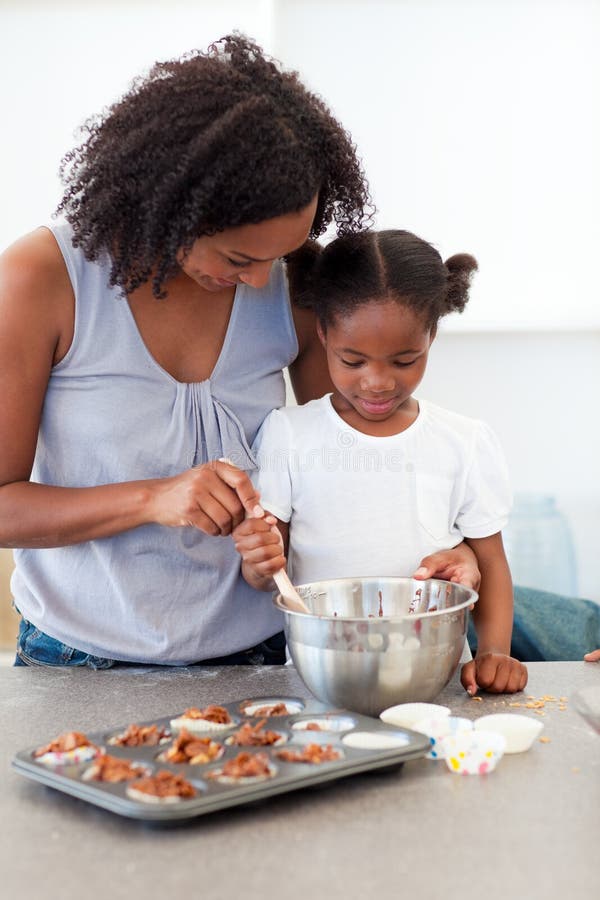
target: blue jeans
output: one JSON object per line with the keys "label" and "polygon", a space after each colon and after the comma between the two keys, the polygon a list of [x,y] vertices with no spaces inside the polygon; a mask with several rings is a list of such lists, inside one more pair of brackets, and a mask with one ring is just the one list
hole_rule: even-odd
{"label": "blue jeans", "polygon": [[[587,599],[568,597],[532,588],[514,586],[514,621],[510,655],[524,662],[581,660],[584,654],[600,647],[600,605]],[[475,631],[470,620],[468,637],[472,652],[475,653],[476,643]]]}
{"label": "blue jeans", "polygon": [[[95,656],[71,647],[45,634],[31,623],[22,618],[20,623],[14,666],[83,667],[94,669],[105,669],[123,666],[137,666],[142,664],[121,661]],[[194,664],[203,666],[230,665],[285,665],[285,638],[282,631],[253,647],[227,656],[202,661]]]}
{"label": "blue jeans", "polygon": [[39,666],[58,667],[62,666],[85,667],[96,669],[105,669],[113,667],[116,663],[111,659],[94,656],[71,647],[47,635],[30,622],[22,618],[20,622],[14,666]]}

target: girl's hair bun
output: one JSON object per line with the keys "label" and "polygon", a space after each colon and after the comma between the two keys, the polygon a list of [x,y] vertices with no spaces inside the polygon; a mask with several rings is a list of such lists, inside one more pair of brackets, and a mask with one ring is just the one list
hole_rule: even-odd
{"label": "girl's hair bun", "polygon": [[452,256],[446,260],[445,265],[448,271],[447,291],[445,304],[447,313],[455,311],[459,312],[463,311],[469,298],[469,291],[473,273],[479,268],[476,259],[469,254],[461,253]]}

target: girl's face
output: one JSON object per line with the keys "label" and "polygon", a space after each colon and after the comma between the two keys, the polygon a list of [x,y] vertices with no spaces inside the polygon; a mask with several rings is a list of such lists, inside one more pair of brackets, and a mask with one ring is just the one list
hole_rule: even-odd
{"label": "girl's face", "polygon": [[267,284],[273,262],[303,245],[307,238],[316,212],[318,196],[316,194],[311,203],[300,211],[290,213],[256,224],[249,224],[228,229],[211,236],[204,235],[195,241],[187,255],[181,253],[178,259],[183,272],[204,289],[211,292],[222,291],[241,283],[260,289]]}
{"label": "girl's face", "polygon": [[351,315],[336,318],[327,328],[326,332],[319,326],[319,335],[326,350],[329,370],[335,389],[332,400],[335,410],[351,425],[370,434],[392,434],[403,430],[416,416],[418,408],[412,397],[425,372],[429,349],[436,332],[427,329],[411,309],[393,300],[369,302],[359,307]]}

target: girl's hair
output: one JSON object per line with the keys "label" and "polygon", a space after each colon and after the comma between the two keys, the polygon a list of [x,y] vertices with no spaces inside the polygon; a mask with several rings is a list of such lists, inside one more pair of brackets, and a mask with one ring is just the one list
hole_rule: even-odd
{"label": "girl's hair", "polygon": [[469,254],[456,254],[444,262],[433,246],[410,232],[399,230],[385,230],[349,234],[331,242],[323,250],[317,242],[310,242],[289,257],[288,270],[294,300],[298,305],[313,308],[324,329],[338,317],[352,314],[358,307],[374,301],[385,302],[391,298],[412,309],[423,321],[426,328],[433,329],[441,317],[453,311],[462,312],[468,300],[471,276],[477,268],[477,261]]}
{"label": "girl's hair", "polygon": [[94,260],[108,251],[112,264],[110,280],[129,294],[151,278],[154,296],[165,296],[164,282],[177,271],[176,252],[189,249],[198,237],[245,224],[257,223],[304,208],[319,191],[319,201],[310,236],[318,237],[334,219],[339,235],[364,228],[372,214],[368,190],[353,142],[319,97],[305,89],[295,72],[285,72],[252,41],[235,32],[210,45],[206,52],[193,51],[177,60],[155,63],[147,76],[137,79],[128,93],[100,116],[88,120],[82,128],[87,140],[63,158],[60,173],[66,190],[56,213],[64,213],[74,230],[74,245],[82,248],[87,259]]}

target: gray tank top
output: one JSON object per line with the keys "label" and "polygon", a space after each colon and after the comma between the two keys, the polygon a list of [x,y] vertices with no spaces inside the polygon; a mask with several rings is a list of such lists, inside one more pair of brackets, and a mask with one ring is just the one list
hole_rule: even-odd
{"label": "gray tank top", "polygon": [[[51,228],[64,257],[76,297],[74,342],[63,360],[53,368],[46,394],[31,481],[60,486],[86,486],[171,476],[212,459],[226,456],[246,471],[256,468],[250,447],[266,413],[286,403],[282,369],[294,359],[298,350],[284,266],[278,261],[264,290],[238,285],[223,347],[210,378],[198,383],[179,383],[156,362],[145,346],[127,302],[118,289],[108,286],[109,263],[91,263],[71,244],[71,226],[59,225]],[[16,605],[24,617],[50,636],[86,652],[114,659],[148,663],[185,664],[235,652],[256,644],[283,627],[269,594],[254,591],[240,577],[240,560],[230,538],[213,538],[191,527],[170,528],[150,524],[111,537],[62,548],[16,550],[12,589]]]}

